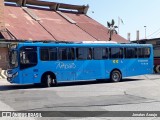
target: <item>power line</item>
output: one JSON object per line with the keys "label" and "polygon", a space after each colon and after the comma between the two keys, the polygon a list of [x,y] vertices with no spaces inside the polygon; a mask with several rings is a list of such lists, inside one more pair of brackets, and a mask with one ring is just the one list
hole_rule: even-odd
{"label": "power line", "polygon": [[160,32],[159,32],[153,36],[155,36],[155,37],[160,34]]}
{"label": "power line", "polygon": [[[157,31],[160,31],[160,29],[159,27],[156,31],[151,34],[147,36],[147,38],[150,37],[155,34],[158,35],[155,33],[159,32]],[[158,33],[159,35],[160,32]]]}

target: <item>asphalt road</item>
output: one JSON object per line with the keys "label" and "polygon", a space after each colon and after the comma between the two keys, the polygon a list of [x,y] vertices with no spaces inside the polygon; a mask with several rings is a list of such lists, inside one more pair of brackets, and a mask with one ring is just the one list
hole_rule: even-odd
{"label": "asphalt road", "polygon": [[[147,75],[143,76],[139,76],[135,77],[127,78],[123,81],[118,83],[98,82],[87,82],[73,83],[61,84],[55,87],[47,88],[41,88],[40,86],[28,85],[16,85],[8,83],[5,79],[0,79],[0,111],[160,111],[160,75]],[[135,120],[135,118],[112,117],[108,118],[104,117],[99,118],[95,117],[79,118],[71,118],[67,117],[67,118],[61,117],[63,118],[58,118],[63,120],[68,119],[76,119],[80,120],[82,119],[86,119],[93,120],[91,119],[113,120]],[[159,120],[160,118],[154,117],[146,117],[144,118],[139,118],[137,119],[152,120]],[[36,119],[47,119],[45,118],[33,118]],[[49,119],[57,119],[55,118],[46,118]]]}

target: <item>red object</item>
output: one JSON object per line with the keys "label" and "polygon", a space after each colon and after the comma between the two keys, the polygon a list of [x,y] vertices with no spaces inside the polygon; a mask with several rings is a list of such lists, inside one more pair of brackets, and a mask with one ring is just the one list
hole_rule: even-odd
{"label": "red object", "polygon": [[[5,17],[5,26],[10,33],[12,34],[15,39],[20,40],[47,41],[47,40],[54,41],[77,41],[75,42],[82,41],[97,41],[95,40],[105,41],[109,40],[109,38],[108,29],[99,23],[84,14],[79,14],[76,12],[74,12],[60,11],[71,20],[75,21],[75,23],[72,23],[65,18],[64,16],[59,14],[58,12],[52,11],[50,9],[38,8],[34,7],[27,8],[30,12],[37,16],[38,20],[33,19],[30,14],[25,11],[22,7],[17,7],[13,5],[5,5],[5,11],[4,9]],[[128,41],[122,37],[116,34],[114,34],[112,39],[113,41],[122,42],[124,43]]]}
{"label": "red object", "polygon": [[160,65],[160,58],[154,58],[154,65]]}

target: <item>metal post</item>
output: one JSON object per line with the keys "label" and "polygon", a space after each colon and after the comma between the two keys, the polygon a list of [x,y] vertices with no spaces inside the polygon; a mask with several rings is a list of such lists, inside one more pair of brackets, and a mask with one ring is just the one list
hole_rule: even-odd
{"label": "metal post", "polygon": [[146,38],[146,27],[148,26],[144,26],[145,30],[145,40]]}

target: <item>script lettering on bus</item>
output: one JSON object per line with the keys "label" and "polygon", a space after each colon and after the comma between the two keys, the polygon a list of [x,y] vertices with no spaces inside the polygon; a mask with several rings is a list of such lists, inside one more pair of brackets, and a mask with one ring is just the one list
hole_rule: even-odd
{"label": "script lettering on bus", "polygon": [[76,67],[77,66],[73,63],[68,63],[60,62],[55,63],[57,64],[56,69],[59,69],[57,68],[62,69],[75,69]]}

